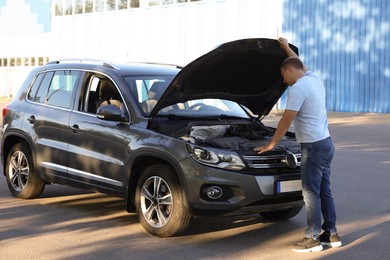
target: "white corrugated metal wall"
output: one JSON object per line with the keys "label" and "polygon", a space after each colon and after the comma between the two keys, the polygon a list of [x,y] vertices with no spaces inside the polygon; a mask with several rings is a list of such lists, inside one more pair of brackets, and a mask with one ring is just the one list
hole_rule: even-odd
{"label": "white corrugated metal wall", "polygon": [[[38,16],[47,5],[48,0],[15,0],[11,3],[5,2],[0,8],[0,16],[4,14],[19,23],[15,23],[15,30],[0,34],[0,58],[9,57],[22,57],[47,56],[51,59],[70,58],[90,58],[117,61],[144,61],[168,63],[184,65],[218,45],[224,42],[237,39],[257,37],[276,38],[278,31],[281,26],[281,16],[282,0],[209,0],[167,5],[147,6],[144,0],[140,1],[142,7],[122,10],[73,15],[55,16],[55,2],[52,1],[50,26],[40,28],[50,28],[49,32],[42,30],[42,34],[35,31],[30,35],[18,34],[24,31],[24,27],[31,27],[34,21],[26,21],[25,17],[30,17]],[[0,83],[5,82],[9,89],[0,88],[0,96],[10,89],[15,93],[22,80],[19,76],[16,80],[7,80],[14,68],[0,67]]]}
{"label": "white corrugated metal wall", "polygon": [[184,65],[218,45],[224,42],[241,38],[260,37],[276,38],[278,29],[281,25],[281,16],[282,0],[208,0],[181,4],[136,8],[127,10],[113,11],[102,13],[93,13],[84,15],[52,16],[52,31],[53,43],[52,58],[77,57],[99,58],[120,61],[148,61],[170,63]]}

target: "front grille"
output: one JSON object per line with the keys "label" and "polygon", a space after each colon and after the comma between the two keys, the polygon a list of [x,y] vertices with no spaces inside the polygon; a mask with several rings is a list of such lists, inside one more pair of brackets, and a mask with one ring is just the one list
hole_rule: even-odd
{"label": "front grille", "polygon": [[249,206],[249,207],[253,206],[257,206],[268,205],[285,203],[304,200],[303,199],[302,195],[293,195],[295,196],[290,195],[289,196],[281,197],[278,198],[264,199],[257,201],[247,206]]}
{"label": "front grille", "polygon": [[[274,155],[252,155],[242,156],[243,160],[247,163],[248,167],[256,169],[262,169],[283,168],[288,168],[288,166],[286,160],[286,154],[276,154]],[[297,160],[297,165],[295,166],[299,167],[301,162],[301,154],[294,154]]]}

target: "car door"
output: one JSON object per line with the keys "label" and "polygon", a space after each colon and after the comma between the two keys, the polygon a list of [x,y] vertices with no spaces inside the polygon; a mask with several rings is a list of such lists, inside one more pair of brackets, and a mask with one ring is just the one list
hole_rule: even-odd
{"label": "car door", "polygon": [[34,143],[36,166],[40,174],[44,175],[46,180],[62,183],[66,183],[67,173],[67,153],[69,136],[71,132],[68,127],[70,112],[74,102],[74,97],[75,91],[81,72],[69,70],[58,70],[45,72],[38,75],[27,97],[31,101],[28,109],[25,115],[25,122],[23,126],[26,132],[31,133],[31,138]]}
{"label": "car door", "polygon": [[[117,104],[122,102],[119,92],[113,81],[104,76],[92,73],[87,73],[82,85],[79,101],[76,109],[70,113],[69,126],[72,134],[69,141],[68,154],[68,172],[70,180],[76,185],[80,186],[85,186],[106,192],[113,193],[121,193],[125,187],[124,178],[126,154],[126,150],[128,143],[126,135],[127,124],[113,121],[108,121],[97,118],[96,113],[98,106],[109,103],[113,104]],[[109,84],[111,89],[117,92],[114,94],[109,94],[100,89],[105,84]],[[103,100],[109,96],[111,97],[111,101]],[[115,95],[115,103],[112,99]]]}

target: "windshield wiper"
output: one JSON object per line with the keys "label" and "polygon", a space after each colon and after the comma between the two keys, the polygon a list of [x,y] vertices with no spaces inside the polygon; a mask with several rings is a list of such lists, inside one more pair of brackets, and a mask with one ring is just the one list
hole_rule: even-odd
{"label": "windshield wiper", "polygon": [[234,119],[246,120],[250,119],[248,118],[237,116],[222,114],[218,115],[203,116],[202,118],[213,119]]}
{"label": "windshield wiper", "polygon": [[237,116],[223,114],[215,115],[190,115],[183,115],[170,113],[168,114],[157,114],[156,117],[165,117],[171,119],[205,119],[209,120],[212,119],[216,120],[220,119],[232,119],[247,120],[251,120],[251,118],[248,118]]}
{"label": "windshield wiper", "polygon": [[239,116],[235,116],[231,115],[221,114],[220,117],[224,119],[226,118],[241,119],[250,119],[248,118],[247,118]]}

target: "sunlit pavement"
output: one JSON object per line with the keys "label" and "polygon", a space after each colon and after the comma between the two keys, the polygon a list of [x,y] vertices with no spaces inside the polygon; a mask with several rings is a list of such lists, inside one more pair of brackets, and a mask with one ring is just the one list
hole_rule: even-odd
{"label": "sunlit pavement", "polygon": [[[390,114],[373,114],[329,113],[330,130],[336,147],[336,153],[333,165],[332,186],[338,214],[338,228],[343,244],[341,248],[329,248],[317,253],[296,253],[292,251],[294,243],[302,238],[305,225],[305,216],[304,211],[291,220],[277,223],[268,222],[256,215],[231,218],[195,218],[187,233],[179,237],[160,239],[147,234],[138,222],[136,214],[125,213],[125,203],[122,199],[57,185],[48,186],[39,199],[31,200],[21,200],[13,198],[8,191],[5,177],[0,175],[0,259],[288,259],[388,259],[390,249],[387,237],[390,232]],[[267,124],[276,125],[280,117],[272,116],[264,120]]]}

